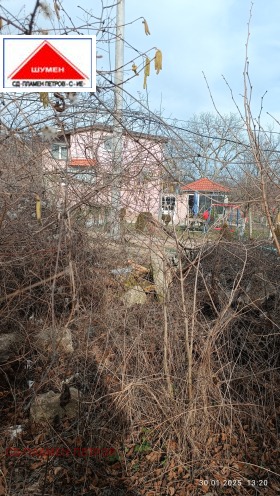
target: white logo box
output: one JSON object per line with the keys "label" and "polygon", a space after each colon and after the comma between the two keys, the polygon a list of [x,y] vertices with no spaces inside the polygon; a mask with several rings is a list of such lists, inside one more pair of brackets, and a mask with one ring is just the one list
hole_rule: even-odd
{"label": "white logo box", "polygon": [[57,35],[49,36],[1,35],[0,40],[0,91],[5,92],[47,92],[62,91],[79,92],[96,91],[96,36],[75,36]]}

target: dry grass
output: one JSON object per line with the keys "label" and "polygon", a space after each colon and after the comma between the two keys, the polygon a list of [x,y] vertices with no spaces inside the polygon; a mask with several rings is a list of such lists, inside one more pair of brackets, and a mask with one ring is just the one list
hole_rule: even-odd
{"label": "dry grass", "polygon": [[[124,287],[110,271],[115,267],[125,266],[130,251],[116,245],[113,251],[102,236],[89,239],[74,219],[62,218],[49,227],[37,225],[36,220],[28,221],[28,229],[24,228],[34,206],[27,204],[14,223],[6,219],[1,234],[5,249],[1,255],[2,300],[1,305],[1,332],[19,332],[23,337],[22,352],[12,364],[1,365],[5,420],[2,427],[8,447],[11,443],[6,430],[12,424],[22,424],[25,431],[20,441],[12,441],[29,446],[40,430],[29,422],[29,407],[34,395],[49,390],[60,391],[64,380],[71,378],[71,383],[80,390],[82,400],[79,418],[74,421],[64,421],[47,428],[38,444],[44,446],[114,446],[121,456],[121,468],[104,466],[104,461],[82,460],[98,473],[96,488],[105,484],[103,471],[115,482],[121,476],[126,480],[131,479],[142,495],[153,489],[160,479],[162,483],[157,494],[168,494],[170,471],[176,472],[176,490],[194,486],[190,494],[200,494],[195,479],[223,477],[244,479],[250,476],[274,477],[277,472],[279,396],[279,291],[265,299],[242,300],[253,274],[260,273],[269,281],[277,281],[279,277],[279,260],[274,254],[262,251],[260,246],[223,241],[205,245],[194,259],[189,260],[181,248],[179,267],[173,269],[174,275],[169,297],[163,303],[150,293],[146,305],[126,308],[120,299]],[[40,329],[52,325],[69,327],[73,333],[75,352],[72,357],[43,353],[36,348],[33,337]],[[167,358],[172,389],[167,387],[163,364],[165,350],[163,339],[164,315],[167,315]],[[11,477],[15,460],[9,459],[6,466],[9,494],[14,494],[16,484]],[[65,468],[70,478],[68,493],[74,477],[79,479],[76,459]],[[26,484],[30,483],[31,467],[25,475]],[[32,361],[32,370],[26,371],[27,359]],[[55,460],[50,460],[47,474],[55,465]],[[36,381],[31,389],[26,385],[29,379]],[[87,486],[91,476],[85,476],[83,484]],[[52,486],[51,478],[45,485],[46,490]],[[49,220],[53,220],[55,213],[49,210]],[[132,479],[137,466],[137,477]]]}

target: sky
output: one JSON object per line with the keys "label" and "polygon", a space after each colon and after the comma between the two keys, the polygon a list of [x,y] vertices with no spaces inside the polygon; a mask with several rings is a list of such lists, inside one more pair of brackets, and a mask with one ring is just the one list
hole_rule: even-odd
{"label": "sky", "polygon": [[[149,94],[151,106],[164,110],[165,115],[180,119],[187,120],[194,114],[202,112],[214,112],[214,107],[203,74],[204,73],[217,108],[223,114],[237,111],[231,96],[231,89],[238,105],[242,110],[244,92],[243,75],[245,60],[245,52],[251,4],[249,0],[175,0],[147,1],[127,0],[126,17],[128,21],[134,17],[145,16],[149,24],[151,35],[143,40],[140,26],[136,33],[135,27],[127,26],[127,39],[135,37],[134,43],[143,50],[149,45],[155,45],[163,51],[163,72],[156,76],[151,77],[149,83]],[[262,96],[267,91],[264,101],[263,119],[267,119],[265,112],[272,113],[276,118],[280,118],[280,6],[278,0],[255,0],[252,11],[248,52],[251,83],[253,87],[252,106],[255,116],[259,114]],[[230,88],[226,85],[223,75]]]}
{"label": "sky", "polygon": [[[157,76],[152,68],[148,83],[147,91],[143,91],[143,74],[130,80],[125,86],[125,90],[135,98],[142,98],[147,102],[151,110],[162,114],[163,117],[187,121],[195,114],[203,112],[216,113],[205,78],[218,111],[222,114],[237,112],[232,96],[243,113],[243,76],[248,25],[251,6],[251,0],[140,0],[125,0],[125,39],[127,43],[125,54],[126,66],[125,76],[132,76],[130,61],[135,61],[137,66],[143,58],[137,58],[137,52],[127,47],[130,45],[142,53],[148,53],[152,58],[155,52],[155,47],[161,50],[163,55],[163,69]],[[255,0],[253,4],[248,51],[250,80],[253,88],[252,99],[253,116],[257,117],[261,107],[262,96],[267,92],[264,98],[262,115],[265,123],[270,121],[267,112],[280,121],[280,86],[279,82],[280,64],[280,9],[279,0]],[[101,0],[60,0],[74,22],[83,17],[82,9],[99,15]],[[35,0],[1,0],[0,4],[17,14],[22,7],[28,13],[35,4]],[[151,35],[145,36],[144,27],[139,17],[145,17],[148,23]],[[101,49],[104,58],[97,61],[99,70],[108,62],[107,54]],[[104,0],[105,4],[114,4],[113,0]]]}

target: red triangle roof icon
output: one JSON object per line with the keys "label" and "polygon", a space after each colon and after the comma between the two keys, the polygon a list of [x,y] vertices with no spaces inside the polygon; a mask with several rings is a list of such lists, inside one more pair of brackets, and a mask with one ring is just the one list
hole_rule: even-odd
{"label": "red triangle roof icon", "polygon": [[36,48],[20,65],[9,77],[13,80],[38,80],[43,78],[46,80],[82,80],[87,79],[87,76],[82,72],[53,46],[46,40]]}

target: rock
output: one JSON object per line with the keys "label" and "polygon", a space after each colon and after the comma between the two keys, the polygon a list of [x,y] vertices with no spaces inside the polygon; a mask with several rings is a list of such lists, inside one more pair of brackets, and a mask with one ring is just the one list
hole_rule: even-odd
{"label": "rock", "polygon": [[63,328],[55,329],[50,328],[44,329],[37,335],[36,343],[38,347],[44,351],[52,352],[54,346],[56,351],[68,354],[73,354],[74,350],[71,331],[66,327]]}
{"label": "rock", "polygon": [[138,216],[135,224],[135,228],[137,232],[146,232],[147,230],[149,231],[151,226],[153,226],[153,217],[151,213],[147,211],[148,212],[140,212]]}
{"label": "rock", "polygon": [[0,335],[0,363],[8,362],[10,358],[14,357],[17,353],[22,341],[21,336],[16,333],[6,333]]}
{"label": "rock", "polygon": [[61,407],[60,401],[61,393],[54,393],[53,391],[49,391],[36,397],[30,408],[30,415],[33,421],[38,423],[45,422],[52,422],[57,415],[60,418],[66,416],[70,418],[76,418],[79,413],[79,392],[76,388],[70,387],[70,399],[68,403],[65,407]]}
{"label": "rock", "polygon": [[161,301],[164,297],[168,297],[168,288],[172,280],[172,272],[170,267],[164,255],[160,252],[156,252],[152,251],[151,256],[151,262],[153,273],[153,278],[157,295]]}
{"label": "rock", "polygon": [[64,352],[67,353],[73,353],[74,351],[73,343],[72,339],[72,335],[71,331],[67,328],[63,328],[62,331],[61,336],[60,333],[61,329],[58,334],[57,344],[59,349]]}
{"label": "rock", "polygon": [[170,222],[171,222],[172,218],[170,214],[162,214],[162,217],[161,218],[163,222],[164,222],[167,227]]}
{"label": "rock", "polygon": [[130,267],[123,267],[125,268],[121,268],[113,269],[112,268],[111,273],[116,276],[127,276],[127,275],[132,273],[133,269]]}
{"label": "rock", "polygon": [[134,305],[137,304],[145,304],[147,300],[147,297],[145,292],[142,288],[141,286],[134,286],[126,292],[122,298],[123,303],[129,308]]}
{"label": "rock", "polygon": [[32,419],[36,422],[48,421],[52,422],[57,415],[61,418],[63,415],[63,409],[61,408],[59,399],[61,394],[57,394],[52,391],[48,391],[48,392],[37,396],[32,404],[30,408],[30,415]]}

